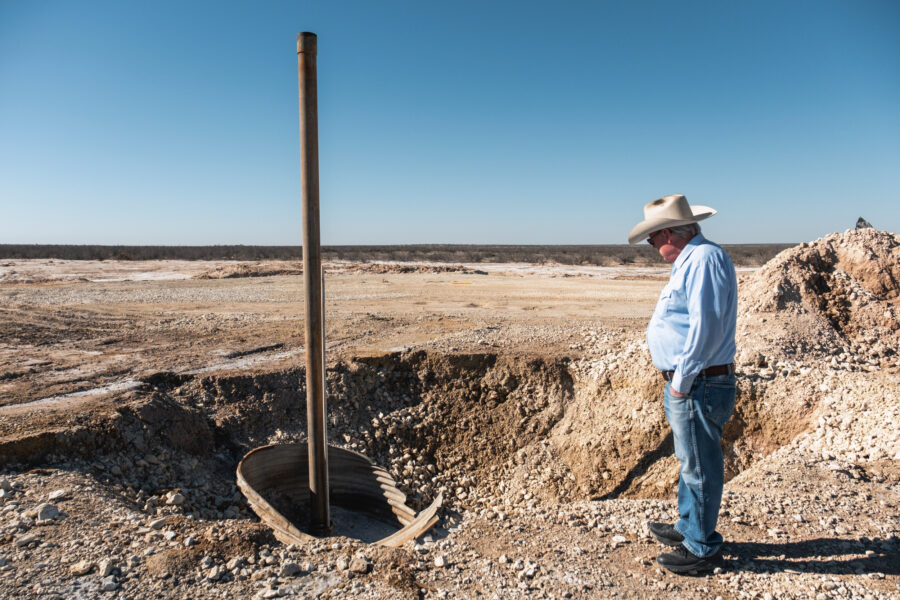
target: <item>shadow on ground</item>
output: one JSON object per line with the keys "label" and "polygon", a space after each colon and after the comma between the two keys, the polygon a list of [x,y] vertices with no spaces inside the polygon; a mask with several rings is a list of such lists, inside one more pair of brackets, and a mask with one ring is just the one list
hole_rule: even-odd
{"label": "shadow on ground", "polygon": [[[724,552],[731,570],[757,572],[785,572],[847,574],[881,573],[885,575],[900,575],[900,563],[897,559],[896,549],[900,543],[900,538],[893,536],[887,539],[867,539],[853,540],[834,538],[820,538],[798,542],[772,543],[737,542],[727,543]],[[895,548],[890,551],[886,547]]]}
{"label": "shadow on ground", "polygon": [[673,434],[670,430],[656,448],[644,454],[635,466],[630,469],[618,485],[608,493],[592,498],[592,500],[607,500],[617,498],[632,486],[636,480],[642,477],[648,472],[649,468],[662,458],[674,454],[674,439]]}

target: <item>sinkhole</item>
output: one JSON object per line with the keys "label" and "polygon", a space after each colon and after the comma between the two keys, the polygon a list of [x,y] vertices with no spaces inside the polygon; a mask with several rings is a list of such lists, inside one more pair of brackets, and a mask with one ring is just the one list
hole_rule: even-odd
{"label": "sinkhole", "polygon": [[[518,505],[627,497],[673,498],[679,472],[662,406],[662,380],[645,365],[621,366],[598,375],[586,372],[578,360],[501,354],[440,354],[421,351],[340,360],[327,368],[328,444],[352,455],[362,456],[384,469],[410,509],[419,514],[441,496],[444,504],[436,516],[446,521],[467,510],[512,510]],[[249,374],[237,372],[188,376],[161,372],[145,380],[142,387],[121,393],[94,415],[69,416],[67,424],[0,440],[0,459],[11,468],[39,465],[84,469],[145,511],[176,510],[165,501],[176,490],[186,501],[176,509],[196,519],[256,519],[237,483],[235,471],[242,458],[252,449],[273,444],[305,446],[307,428],[303,368]],[[804,430],[815,405],[798,398],[793,405],[772,402],[765,384],[739,379],[737,408],[725,431],[726,478],[730,479]],[[404,525],[395,514],[372,514],[354,522],[353,496],[339,489],[333,496],[338,534],[371,542]],[[290,521],[299,521],[297,499],[273,499]]]}

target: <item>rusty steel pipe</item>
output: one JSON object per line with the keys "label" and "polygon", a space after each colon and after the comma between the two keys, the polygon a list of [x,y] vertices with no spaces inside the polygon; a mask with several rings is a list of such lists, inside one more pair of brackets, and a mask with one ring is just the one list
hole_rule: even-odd
{"label": "rusty steel pipe", "polygon": [[310,512],[310,534],[317,536],[330,535],[332,528],[330,516],[327,437],[326,432],[324,374],[325,370],[324,347],[324,291],[320,244],[318,158],[317,93],[317,37],[314,33],[302,32],[297,35],[299,86],[301,165],[303,240],[303,270],[306,314],[305,325],[306,367],[306,386],[308,437]]}

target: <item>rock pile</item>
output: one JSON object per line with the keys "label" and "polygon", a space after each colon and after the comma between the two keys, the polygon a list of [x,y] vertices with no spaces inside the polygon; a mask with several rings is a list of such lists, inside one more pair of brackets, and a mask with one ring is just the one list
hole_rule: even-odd
{"label": "rock pile", "polygon": [[746,364],[767,362],[764,357],[822,359],[837,363],[855,363],[858,369],[897,367],[900,347],[900,235],[867,228],[837,233],[785,250],[740,284],[739,328],[742,363]]}

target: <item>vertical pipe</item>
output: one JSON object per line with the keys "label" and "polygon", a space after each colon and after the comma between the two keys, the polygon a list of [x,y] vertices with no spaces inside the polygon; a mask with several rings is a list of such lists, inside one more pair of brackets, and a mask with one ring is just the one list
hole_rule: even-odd
{"label": "vertical pipe", "polygon": [[318,159],[317,96],[317,37],[314,33],[304,32],[297,36],[299,83],[303,240],[303,268],[306,314],[305,325],[306,375],[310,503],[310,534],[318,536],[331,534],[324,382],[324,339],[323,290],[320,245]]}

